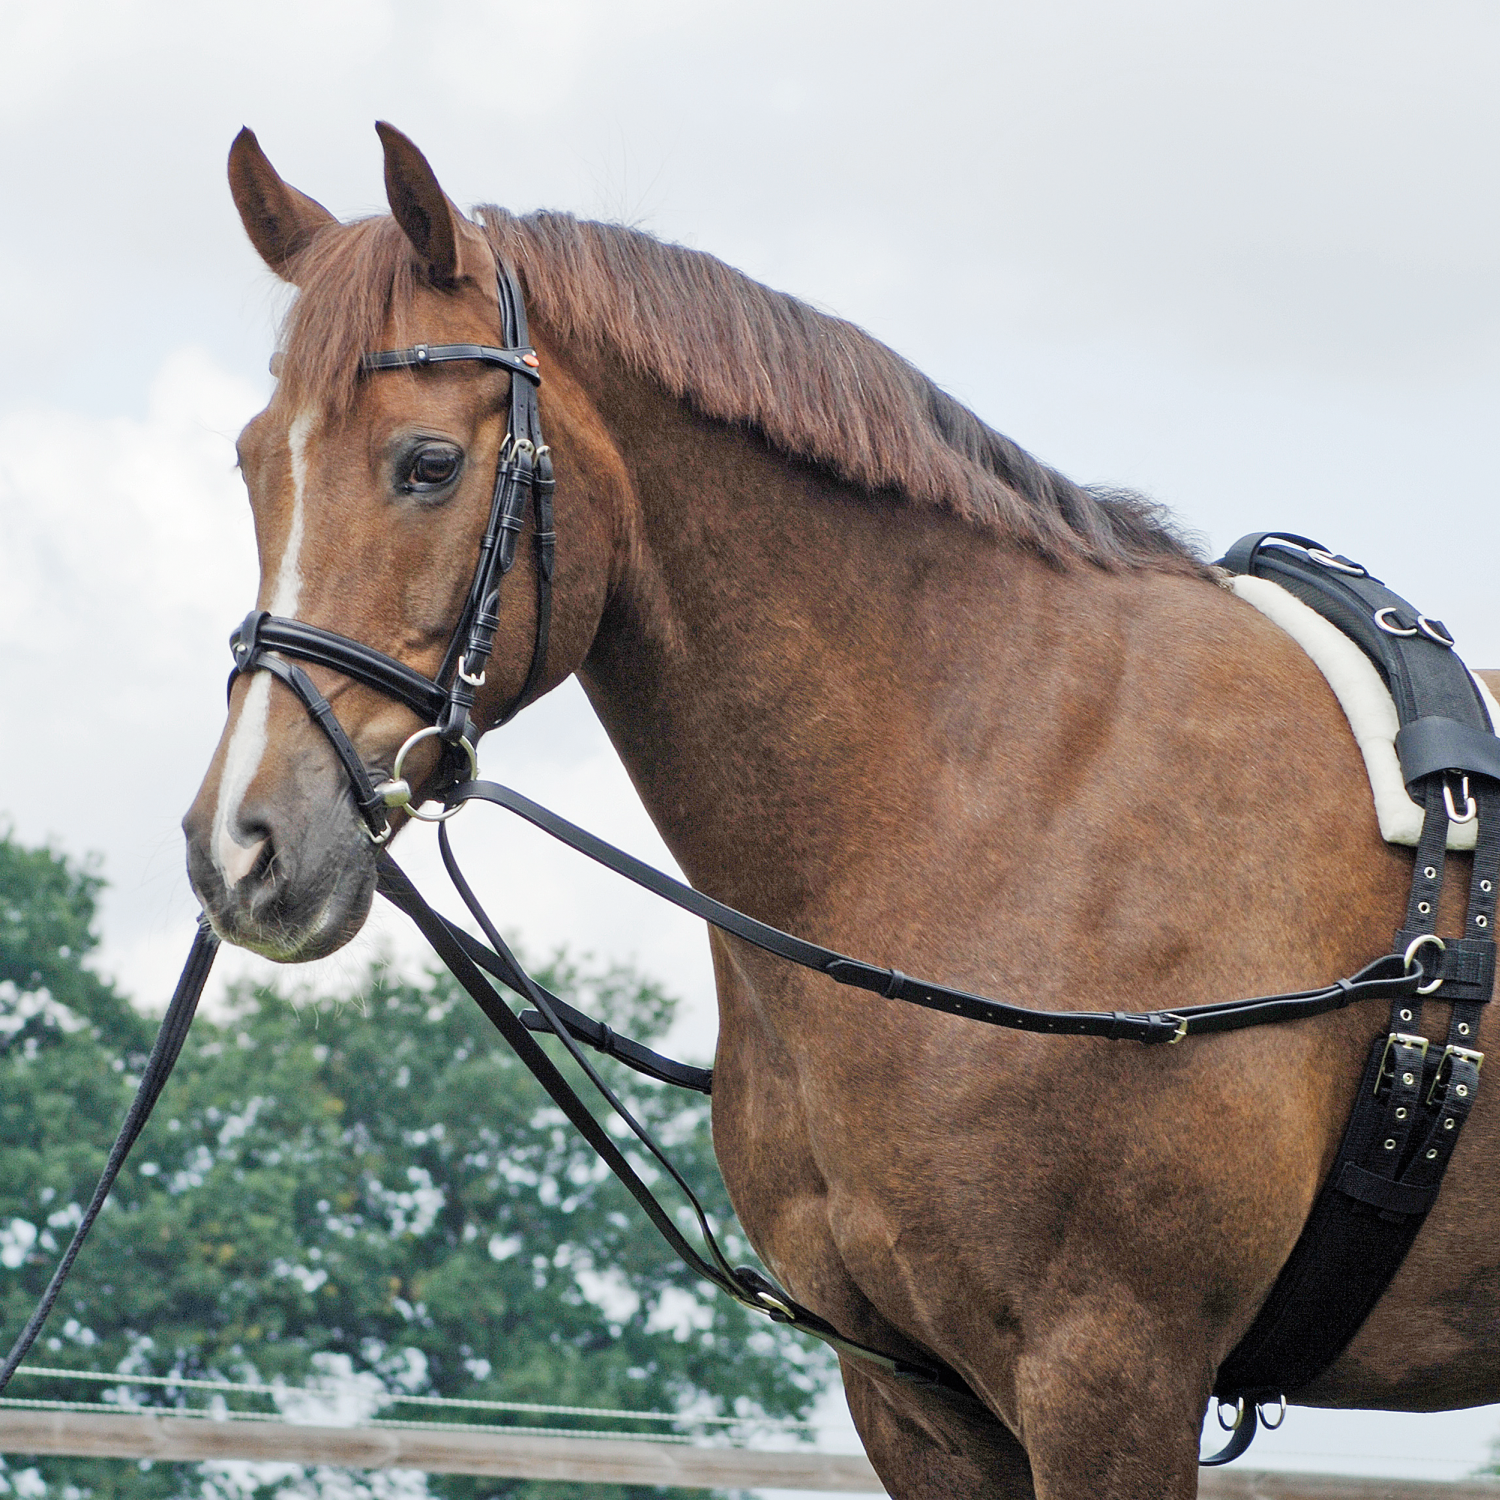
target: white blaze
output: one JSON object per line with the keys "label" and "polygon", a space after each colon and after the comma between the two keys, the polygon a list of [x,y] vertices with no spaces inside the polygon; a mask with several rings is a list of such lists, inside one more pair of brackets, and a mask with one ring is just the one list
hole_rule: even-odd
{"label": "white blaze", "polygon": [[[253,868],[265,841],[245,847],[231,832],[244,797],[256,775],[266,747],[271,684],[270,673],[254,673],[227,749],[217,800],[211,845],[213,857],[226,888],[233,888]],[[307,443],[314,425],[313,412],[301,412],[290,425],[287,436],[293,483],[292,517],[268,607],[275,616],[294,617],[299,602],[301,586],[300,555],[304,531],[304,494],[307,471]]]}

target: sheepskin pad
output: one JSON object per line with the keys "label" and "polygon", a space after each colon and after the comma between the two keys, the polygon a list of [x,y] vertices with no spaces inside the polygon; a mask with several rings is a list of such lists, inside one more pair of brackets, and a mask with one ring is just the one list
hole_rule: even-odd
{"label": "sheepskin pad", "polygon": [[[1422,809],[1407,795],[1393,741],[1400,726],[1395,705],[1376,668],[1356,644],[1306,604],[1275,582],[1250,576],[1235,576],[1231,581],[1232,590],[1289,634],[1319,668],[1342,706],[1366,765],[1382,836],[1390,843],[1415,847],[1422,827]],[[1477,823],[1449,824],[1448,849],[1472,850],[1476,841]],[[1482,680],[1474,679],[1493,726],[1500,725],[1500,705]]]}

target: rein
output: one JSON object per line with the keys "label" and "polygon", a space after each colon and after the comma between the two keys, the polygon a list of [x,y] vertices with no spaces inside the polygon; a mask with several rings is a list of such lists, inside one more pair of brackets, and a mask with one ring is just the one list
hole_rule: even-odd
{"label": "rein", "polygon": [[[502,262],[496,283],[505,346],[424,344],[362,356],[365,374],[464,360],[507,369],[512,375],[508,427],[497,462],[490,512],[470,587],[438,673],[431,679],[370,646],[303,622],[253,610],[232,637],[233,675],[269,671],[301,700],[342,763],[368,837],[379,847],[391,838],[390,808],[441,824],[472,800],[501,807],[647,890],[768,953],[849,986],[963,1018],[1025,1032],[1171,1045],[1192,1037],[1317,1016],[1369,999],[1391,1000],[1393,1022],[1363,1087],[1403,1121],[1430,1083],[1422,1123],[1437,1131],[1435,1147],[1402,1179],[1428,1138],[1407,1122],[1385,1175],[1357,1162],[1348,1136],[1340,1156],[1345,1194],[1422,1222],[1470,1104],[1481,1055],[1462,1047],[1493,984],[1495,885],[1500,878],[1500,750],[1448,692],[1431,701],[1400,675],[1414,642],[1452,658],[1446,630],[1382,589],[1372,616],[1363,592],[1338,604],[1364,647],[1372,618],[1381,667],[1403,712],[1402,769],[1423,787],[1427,810],[1410,908],[1395,951],[1328,985],[1296,992],[1146,1012],[1045,1011],[1001,1001],[869,963],[770,926],[681,883],[505,787],[478,779],[473,709],[498,629],[501,584],[514,564],[529,508],[533,518],[537,597],[532,657],[523,685],[497,721],[510,719],[540,683],[546,666],[555,547],[550,452],[542,441],[537,399],[540,377],[515,276]],[[850,1339],[753,1268],[730,1265],[697,1198],[655,1141],[579,1049],[586,1044],[656,1078],[708,1093],[711,1074],[661,1057],[565,1005],[526,974],[471,891],[442,826],[438,836],[445,868],[487,942],[479,942],[432,909],[383,850],[376,869],[380,894],[408,915],[532,1074],[636,1200],[674,1252],[696,1273],[742,1304],[900,1378],[975,1399],[959,1374],[943,1365],[902,1359]],[[88,1209],[38,1306],[0,1370],[1,1391],[27,1353],[175,1062],[219,944],[203,920],[136,1095]],[[390,778],[377,784],[308,673],[288,657],[337,671],[407,706],[424,724],[398,751]],[[555,1035],[603,1099],[687,1196],[706,1249],[699,1253],[532,1033]],[[1465,938],[1445,941],[1434,930],[1447,824],[1484,811]],[[1276,1392],[1259,1377],[1267,1352],[1284,1359],[1280,1325],[1263,1331],[1259,1346],[1234,1350],[1248,1374],[1215,1388],[1239,1407],[1232,1439],[1215,1464],[1243,1453],[1255,1431],[1257,1406]],[[1361,568],[1302,539],[1265,532],[1240,544],[1225,562],[1250,572],[1263,548],[1290,544],[1321,568],[1376,585]],[[422,812],[402,771],[409,750],[429,737],[442,744],[443,811]],[[1446,983],[1456,1001],[1453,1030],[1440,1062],[1423,1038],[1398,1029],[1415,1023],[1421,999]],[[518,1016],[494,988],[492,976],[534,1007]],[[1477,801],[1464,774],[1456,803],[1451,778],[1467,771],[1480,778]],[[1290,570],[1304,595],[1317,594],[1300,562]],[[1266,1307],[1286,1321],[1280,1280]]]}

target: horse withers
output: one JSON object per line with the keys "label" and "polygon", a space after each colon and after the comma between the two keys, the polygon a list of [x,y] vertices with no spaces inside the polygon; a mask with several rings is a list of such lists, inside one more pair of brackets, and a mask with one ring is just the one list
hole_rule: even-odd
{"label": "horse withers", "polygon": [[[696,886],[769,922],[866,959],[1042,1008],[1149,1011],[1324,983],[1390,949],[1413,861],[1380,838],[1360,757],[1330,688],[1289,637],[1230,593],[1159,512],[1133,497],[1091,494],[1039,464],[869,337],[698,253],[561,214],[458,213],[411,142],[381,126],[391,215],[345,224],[281,180],[246,130],[230,152],[230,183],[249,236],[272,270],[297,286],[272,400],[239,439],[262,565],[259,608],[349,636],[434,677],[465,607],[519,374],[471,359],[364,374],[369,350],[506,342],[493,290],[502,260],[520,282],[543,381],[538,399],[557,478],[552,622],[532,699],[576,672],[668,846]],[[722,1015],[713,1094],[717,1155],[745,1230],[792,1294],[854,1340],[958,1372],[978,1401],[844,1362],[848,1402],[872,1460],[893,1496],[1191,1497],[1200,1427],[1217,1368],[1248,1327],[1292,1249],[1337,1146],[1366,1050],[1385,1017],[1362,1009],[1158,1048],[1007,1032],[847,990],[717,933],[711,939]],[[351,938],[368,915],[378,855],[337,754],[293,695],[262,672],[237,680],[223,737],[186,823],[191,880],[221,936],[285,962],[319,958]],[[1350,1346],[1298,1401],[1427,1411],[1500,1399],[1500,1236],[1487,1189],[1500,1163],[1497,1112],[1482,1100],[1459,1146],[1445,1189],[1400,1272]],[[538,628],[537,551],[521,547],[472,714],[482,730],[506,713],[531,677]],[[376,783],[421,722],[409,707],[334,670],[306,667]],[[437,775],[437,740],[413,747],[403,772],[418,790]],[[1460,925],[1461,871],[1439,917]]]}

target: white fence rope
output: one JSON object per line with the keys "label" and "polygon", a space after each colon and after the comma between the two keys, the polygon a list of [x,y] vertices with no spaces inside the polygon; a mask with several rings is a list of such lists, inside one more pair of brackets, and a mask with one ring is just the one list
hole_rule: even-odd
{"label": "white fence rope", "polygon": [[[722,1416],[418,1395],[384,1389],[357,1393],[381,1406],[396,1405],[667,1423],[686,1427],[816,1432],[815,1424],[789,1419],[742,1415]],[[141,1387],[278,1397],[299,1396],[327,1400],[341,1394],[335,1386],[315,1387],[92,1371],[23,1364],[15,1375],[87,1381],[124,1388]],[[366,1418],[357,1426],[444,1430],[461,1426],[465,1431],[637,1439],[652,1436],[655,1441],[687,1444],[693,1441],[691,1436],[472,1423],[429,1423],[387,1418]],[[0,1406],[76,1412],[168,1412],[175,1416],[239,1420],[267,1420],[263,1413],[208,1410],[188,1407],[156,1408],[125,1403],[59,1402],[0,1396]]]}

